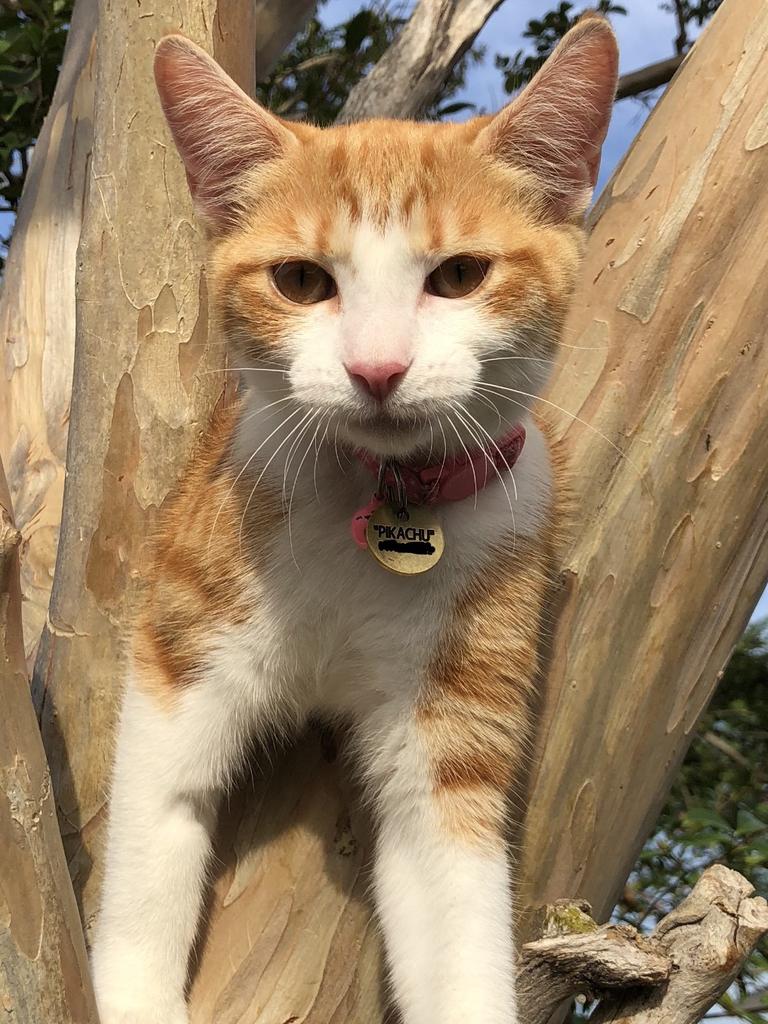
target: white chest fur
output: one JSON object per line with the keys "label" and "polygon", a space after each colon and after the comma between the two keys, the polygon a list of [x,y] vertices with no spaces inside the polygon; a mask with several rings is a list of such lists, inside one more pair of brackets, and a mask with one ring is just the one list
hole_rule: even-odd
{"label": "white chest fur", "polygon": [[[493,480],[473,498],[441,505],[438,511],[445,537],[445,553],[435,568],[419,576],[403,577],[389,573],[351,540],[350,518],[370,497],[375,483],[365,467],[346,463],[343,474],[332,452],[320,452],[315,471],[304,467],[291,498],[295,468],[289,470],[283,526],[267,545],[265,568],[252,583],[253,616],[246,625],[222,630],[213,640],[209,670],[238,687],[248,687],[248,681],[259,677],[276,696],[290,691],[292,703],[344,713],[353,712],[398,690],[405,698],[417,687],[423,668],[434,654],[459,597],[477,573],[482,573],[498,547],[508,550],[536,534],[548,512],[552,483],[546,443],[531,419],[526,420],[527,442],[512,474]],[[283,459],[275,459],[278,466],[264,481],[282,487]],[[245,438],[240,439],[241,449],[247,450]]]}

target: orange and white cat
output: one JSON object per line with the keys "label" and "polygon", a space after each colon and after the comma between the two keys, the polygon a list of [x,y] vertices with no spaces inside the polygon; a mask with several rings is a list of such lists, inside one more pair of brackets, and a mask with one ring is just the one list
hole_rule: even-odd
{"label": "orange and white cat", "polygon": [[[529,411],[552,363],[583,248],[583,215],[593,189],[615,90],[618,51],[608,22],[592,15],[571,30],[527,89],[498,114],[459,125],[382,121],[325,129],[283,121],[251,101],[201,49],[179,35],[157,45],[156,76],[161,101],[210,242],[209,277],[219,329],[243,380],[239,402],[217,416],[162,517],[141,611],[132,636],[112,789],[105,885],[92,954],[101,1024],[185,1024],[187,963],[199,920],[218,799],[255,737],[299,729],[312,712],[351,723],[358,763],[377,815],[374,898],[385,937],[389,975],[405,1024],[515,1024],[511,872],[506,841],[508,795],[526,772],[548,581],[552,579],[559,488],[548,444]],[[411,576],[391,574],[360,544],[380,468],[406,477],[404,500],[427,508],[444,532],[445,552],[431,570]]]}

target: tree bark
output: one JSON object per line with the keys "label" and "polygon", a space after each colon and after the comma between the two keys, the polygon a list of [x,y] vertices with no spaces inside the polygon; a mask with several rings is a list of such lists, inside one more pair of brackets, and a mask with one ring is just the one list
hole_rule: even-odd
{"label": "tree bark", "polygon": [[114,2],[103,3],[99,13],[93,154],[85,216],[78,253],[76,350],[64,509],[54,588],[36,666],[35,689],[70,868],[89,923],[98,874],[103,811],[111,754],[111,736],[120,689],[120,628],[129,616],[141,574],[142,546],[166,494],[177,480],[223,386],[224,350],[209,336],[202,233],[195,223],[182,168],[168,135],[154,87],[152,64],[155,40],[166,31],[181,30],[205,47],[249,92],[253,89],[254,51],[253,5],[247,0],[176,0],[163,5],[162,17]]}
{"label": "tree bark", "polygon": [[19,550],[21,535],[14,525],[6,479],[0,461],[0,694],[3,702],[0,717],[0,1002],[7,1024],[96,1024],[96,1015],[80,921],[58,829],[49,772],[29,692],[21,625],[21,592],[19,582]]}
{"label": "tree bark", "polygon": [[525,1024],[546,1024],[564,999],[580,992],[600,1001],[590,1020],[602,1024],[697,1024],[734,980],[745,960],[768,929],[768,906],[742,875],[718,864],[705,872],[688,897],[661,922],[650,937],[642,937],[632,927],[608,925],[599,928],[579,907],[567,901],[545,908],[548,926],[542,938],[522,946],[519,971],[519,1000]]}
{"label": "tree bark", "polygon": [[34,653],[48,610],[61,514],[75,338],[75,255],[82,219],[87,169],[92,143],[93,91],[92,30],[97,16],[97,0],[77,0],[52,104],[38,139],[25,184],[0,295],[0,337],[3,341],[4,363],[0,377],[0,456],[6,468],[17,524],[22,536],[21,583],[24,602],[24,630],[27,655]]}
{"label": "tree bark", "polygon": [[502,0],[420,0],[411,17],[396,40],[366,78],[353,88],[337,120],[344,123],[373,118],[417,118],[435,97],[455,64],[471,45],[479,31]]}
{"label": "tree bark", "polygon": [[688,57],[596,206],[585,264],[556,373],[541,409],[568,449],[577,524],[563,568],[560,606],[551,643],[550,666],[522,857],[524,889],[532,903],[583,896],[602,920],[609,914],[659,810],[735,642],[742,633],[768,575],[768,407],[761,390],[768,373],[768,348],[762,342],[768,311],[768,258],[763,239],[768,216],[768,59],[768,10],[726,0]]}
{"label": "tree bark", "polygon": [[[25,645],[28,657],[32,660],[48,613],[61,518],[75,342],[75,290],[76,252],[81,232],[93,138],[95,68],[93,46],[99,6],[95,0],[77,0],[52,104],[34,150],[15,227],[0,298],[0,336],[4,341],[4,365],[0,374],[0,455],[5,464],[18,527],[22,535],[21,567]],[[264,77],[311,12],[315,0],[256,0],[253,7],[256,76]],[[171,11],[167,22],[155,16],[150,19],[156,38],[174,25]],[[244,39],[238,50],[247,61]]]}

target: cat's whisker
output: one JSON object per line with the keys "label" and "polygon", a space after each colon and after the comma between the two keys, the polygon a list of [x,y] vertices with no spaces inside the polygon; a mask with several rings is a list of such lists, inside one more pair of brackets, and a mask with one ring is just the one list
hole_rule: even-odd
{"label": "cat's whisker", "polygon": [[471,468],[472,472],[474,487],[474,509],[477,510],[478,490],[478,484],[476,472],[468,450],[464,441],[459,431],[448,413],[446,413],[447,421],[454,431],[460,444],[463,449]]}
{"label": "cat's whisker", "polygon": [[[519,499],[516,483],[512,469],[509,465],[505,456],[490,432],[481,424],[467,408],[465,404],[458,402],[457,414],[459,410],[477,426],[483,436],[485,435],[497,452],[510,475],[516,502]],[[489,460],[495,471],[504,489],[510,508],[514,527],[514,512],[510,496],[501,473],[498,468],[494,459],[490,458]],[[485,446],[481,443],[481,446],[485,452]],[[488,458],[487,451],[485,456]]]}
{"label": "cat's whisker", "polygon": [[299,446],[305,434],[310,427],[314,417],[314,413],[307,423],[294,440],[286,456],[283,469],[283,482],[281,492],[281,501],[284,506],[286,501],[287,480],[289,469],[295,453]]}
{"label": "cat's whisker", "polygon": [[238,473],[227,492],[218,509],[214,518],[209,536],[207,548],[207,554],[210,554],[210,548],[217,524],[224,507],[229,500],[240,479],[247,470],[249,466],[264,446],[278,431],[296,415],[301,411],[297,409],[285,416],[278,425],[261,443],[248,458]]}
{"label": "cat's whisker", "polygon": [[309,422],[309,427],[317,416],[321,417],[320,421],[315,427],[315,431],[313,436],[308,443],[305,452],[300,461],[294,478],[289,500],[287,520],[289,544],[292,559],[297,568],[300,569],[295,557],[293,543],[292,522],[291,518],[294,495],[302,468],[309,454],[316,439],[322,420],[323,411],[320,408]]}
{"label": "cat's whisker", "polygon": [[441,477],[447,460],[448,448],[447,439],[441,418],[438,414],[438,426],[440,427],[443,443],[443,456],[440,469],[440,475]]}
{"label": "cat's whisker", "polygon": [[289,373],[288,368],[273,368],[253,366],[243,367],[229,367],[200,371],[201,375],[206,375],[210,374],[236,372],[265,372],[280,373],[287,377]]}
{"label": "cat's whisker", "polygon": [[485,395],[479,392],[475,392],[472,397],[481,401],[493,410],[497,418],[497,427],[501,426],[502,422],[506,423],[511,426],[512,426],[510,421],[503,417],[501,413],[493,402]]}
{"label": "cat's whisker", "polygon": [[[288,441],[292,438],[311,414],[311,409],[303,414],[304,415],[300,421],[292,427],[287,436],[280,443],[265,464],[260,473],[250,493],[244,508],[241,518],[241,522],[238,537],[238,543],[241,554],[242,552],[242,536],[248,509],[255,493],[261,481],[269,468],[271,464]],[[300,408],[297,412],[301,412]]]}
{"label": "cat's whisker", "polygon": [[434,434],[433,425],[430,419],[428,422],[430,433],[430,445],[426,460],[427,464],[430,464],[433,451],[434,439]]}
{"label": "cat's whisker", "polygon": [[486,389],[490,388],[497,389],[490,393],[504,398],[528,410],[528,406],[500,392],[510,392],[545,404],[568,416],[573,420],[583,425],[608,444],[631,466],[638,476],[642,476],[640,469],[629,457],[625,452],[608,437],[581,417],[570,412],[557,404],[537,395],[502,385],[492,384],[488,382],[478,382],[477,387]]}
{"label": "cat's whisker", "polygon": [[[269,409],[281,404],[292,399],[294,395],[287,395],[270,403],[265,406],[253,410],[242,416],[241,423],[246,423],[259,416]],[[267,417],[269,420],[271,417]]]}
{"label": "cat's whisker", "polygon": [[558,361],[553,358],[516,355],[497,356],[478,359],[478,363],[483,364],[499,361],[529,361],[553,364]]}
{"label": "cat's whisker", "polygon": [[330,410],[328,416],[324,433],[318,444],[315,447],[315,458],[313,468],[313,481],[316,500],[319,501],[319,497],[317,481],[317,475],[319,452],[321,448],[325,445],[327,439],[328,433],[333,417],[333,410]]}
{"label": "cat's whisker", "polygon": [[334,435],[334,447],[335,457],[340,470],[343,474],[344,468],[341,463],[339,455],[338,444],[338,434],[341,422],[339,418],[336,424]]}

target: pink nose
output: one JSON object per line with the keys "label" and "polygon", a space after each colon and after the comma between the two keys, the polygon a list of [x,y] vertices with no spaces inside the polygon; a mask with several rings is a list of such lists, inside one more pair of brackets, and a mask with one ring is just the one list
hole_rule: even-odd
{"label": "pink nose", "polygon": [[377,401],[382,402],[391,394],[406,374],[410,364],[406,364],[394,361],[381,364],[368,364],[357,362],[345,366],[350,378],[367,393]]}

